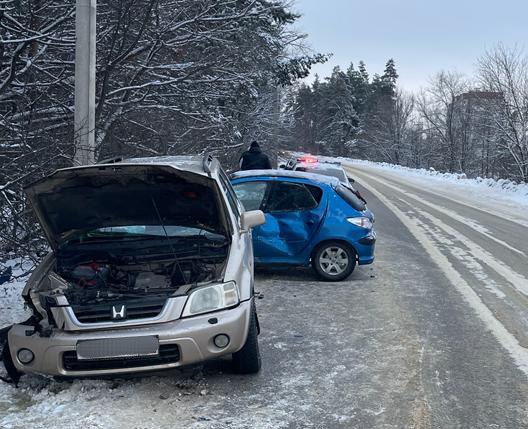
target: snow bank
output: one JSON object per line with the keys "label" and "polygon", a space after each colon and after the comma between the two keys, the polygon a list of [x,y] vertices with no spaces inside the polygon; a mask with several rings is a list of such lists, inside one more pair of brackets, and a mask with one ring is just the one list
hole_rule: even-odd
{"label": "snow bank", "polygon": [[519,183],[506,179],[478,178],[468,178],[465,174],[455,173],[447,173],[438,171],[433,168],[428,169],[416,169],[388,163],[380,163],[369,161],[356,159],[338,158],[342,163],[350,165],[361,165],[393,172],[401,176],[405,176],[419,178],[426,178],[430,181],[440,181],[473,188],[476,189],[494,191],[508,197],[519,200],[522,203],[528,204],[528,183]]}
{"label": "snow bank", "polygon": [[385,180],[411,186],[455,202],[487,213],[494,216],[501,216],[504,220],[516,223],[523,226],[528,227],[528,184],[502,179],[498,180],[480,178],[470,179],[462,174],[441,173],[433,169],[415,169],[392,164],[371,162],[362,160],[340,158],[344,167],[348,167],[353,175],[355,170],[359,176],[361,172],[371,174],[373,179],[377,175]]}

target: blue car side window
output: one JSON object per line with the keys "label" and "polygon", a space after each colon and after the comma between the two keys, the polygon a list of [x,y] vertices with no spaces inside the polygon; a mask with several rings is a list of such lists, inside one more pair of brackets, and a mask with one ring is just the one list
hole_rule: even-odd
{"label": "blue car side window", "polygon": [[268,186],[267,182],[258,181],[256,182],[246,182],[235,184],[233,187],[238,198],[242,203],[246,211],[262,209],[262,205],[265,198]]}
{"label": "blue car side window", "polygon": [[266,212],[291,211],[297,211],[310,210],[318,206],[318,202],[312,193],[304,185],[295,183],[283,182],[278,182],[273,185],[266,207]]}

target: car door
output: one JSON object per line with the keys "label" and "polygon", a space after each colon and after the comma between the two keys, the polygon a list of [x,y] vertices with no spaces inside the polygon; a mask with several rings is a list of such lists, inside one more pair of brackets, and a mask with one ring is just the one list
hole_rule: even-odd
{"label": "car door", "polygon": [[317,186],[289,181],[275,180],[271,184],[266,198],[261,207],[266,217],[266,224],[260,225],[254,248],[257,261],[263,263],[286,263],[299,264],[303,258],[303,252],[309,245],[311,240],[318,229],[325,215],[325,205],[323,199],[323,190]]}

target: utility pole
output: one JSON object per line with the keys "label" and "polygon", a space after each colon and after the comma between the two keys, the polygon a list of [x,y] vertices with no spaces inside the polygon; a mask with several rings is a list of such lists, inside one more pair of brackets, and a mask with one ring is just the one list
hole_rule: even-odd
{"label": "utility pole", "polygon": [[74,165],[94,164],[95,160],[95,99],[96,43],[96,0],[76,0],[76,39],[75,62],[75,96],[74,129],[75,146]]}

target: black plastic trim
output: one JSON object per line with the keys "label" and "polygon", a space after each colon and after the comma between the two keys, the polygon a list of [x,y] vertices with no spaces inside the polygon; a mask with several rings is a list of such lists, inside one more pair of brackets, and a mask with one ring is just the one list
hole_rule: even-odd
{"label": "black plastic trim", "polygon": [[180,351],[178,345],[174,344],[164,344],[159,346],[159,354],[156,356],[142,356],[125,358],[123,357],[106,359],[86,360],[78,360],[76,351],[68,351],[63,353],[62,358],[63,368],[68,371],[93,371],[119,369],[130,369],[174,363],[180,361]]}

